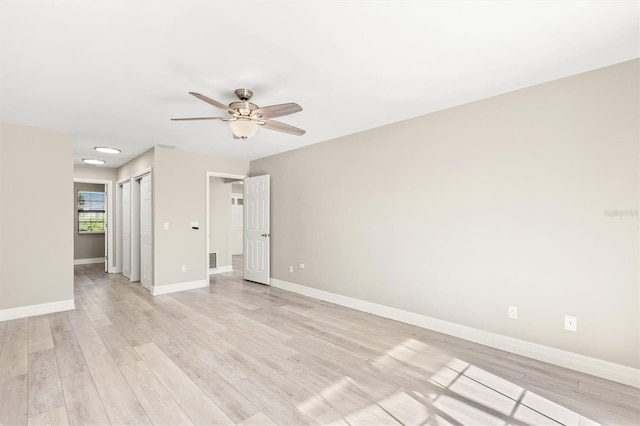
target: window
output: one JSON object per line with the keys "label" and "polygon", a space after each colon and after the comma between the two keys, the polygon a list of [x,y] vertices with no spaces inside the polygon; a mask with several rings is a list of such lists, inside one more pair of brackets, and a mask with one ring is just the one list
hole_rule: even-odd
{"label": "window", "polygon": [[105,212],[106,198],[106,193],[100,192],[78,191],[78,233],[105,233],[105,228],[106,216]]}

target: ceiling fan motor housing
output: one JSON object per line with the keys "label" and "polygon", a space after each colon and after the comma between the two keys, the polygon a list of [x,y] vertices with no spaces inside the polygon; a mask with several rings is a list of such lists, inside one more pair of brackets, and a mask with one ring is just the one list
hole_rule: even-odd
{"label": "ceiling fan motor housing", "polygon": [[234,92],[237,97],[242,101],[246,102],[246,101],[250,100],[253,95],[252,91],[248,89],[236,89]]}
{"label": "ceiling fan motor housing", "polygon": [[240,113],[240,115],[250,115],[251,111],[258,109],[257,105],[250,102],[245,101],[241,102],[233,102],[228,105],[232,109],[238,110]]}

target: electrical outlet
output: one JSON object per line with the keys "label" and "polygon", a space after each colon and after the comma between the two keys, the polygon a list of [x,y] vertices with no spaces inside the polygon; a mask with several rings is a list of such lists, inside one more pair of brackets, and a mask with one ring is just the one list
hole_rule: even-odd
{"label": "electrical outlet", "polygon": [[509,306],[508,309],[508,317],[511,319],[518,319],[518,308],[514,306]]}
{"label": "electrical outlet", "polygon": [[303,263],[299,263],[298,265],[300,269],[304,269],[305,268],[305,264]]}
{"label": "electrical outlet", "polygon": [[182,272],[187,272],[187,265],[182,265]]}
{"label": "electrical outlet", "polygon": [[294,268],[293,265],[290,265],[289,268],[289,272],[292,273],[294,272]]}
{"label": "electrical outlet", "polygon": [[577,318],[573,316],[571,316],[565,315],[564,322],[564,326],[566,330],[573,331],[577,331]]}

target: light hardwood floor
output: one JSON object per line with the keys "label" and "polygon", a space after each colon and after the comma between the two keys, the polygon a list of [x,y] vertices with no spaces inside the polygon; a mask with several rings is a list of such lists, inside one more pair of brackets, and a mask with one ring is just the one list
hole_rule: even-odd
{"label": "light hardwood floor", "polygon": [[213,276],[209,288],[153,297],[137,283],[130,283],[120,275],[105,275],[99,265],[83,265],[75,268],[75,311],[0,323],[0,424],[15,425],[199,424],[282,425],[328,424],[343,425],[495,425],[556,424],[577,425],[640,425],[640,390],[404,324],[242,280],[239,272]]}

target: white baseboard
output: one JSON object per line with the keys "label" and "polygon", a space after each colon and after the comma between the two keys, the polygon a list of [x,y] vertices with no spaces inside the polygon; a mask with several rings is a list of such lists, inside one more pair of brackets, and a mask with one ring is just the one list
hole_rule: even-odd
{"label": "white baseboard", "polygon": [[271,277],[271,285],[275,287],[376,315],[425,328],[516,354],[596,376],[634,387],[640,388],[640,370],[630,367],[595,358],[494,333],[386,306],[281,280]]}
{"label": "white baseboard", "polygon": [[226,266],[222,266],[217,268],[209,269],[209,275],[231,272],[233,271],[233,269],[232,265],[228,265]]}
{"label": "white baseboard", "polygon": [[208,280],[204,279],[202,280],[198,280],[159,286],[153,286],[151,292],[153,296],[188,290],[205,287],[209,286]]}
{"label": "white baseboard", "polygon": [[100,257],[102,258],[94,258],[78,259],[74,259],[74,265],[97,264],[106,262],[105,261],[105,257]]}
{"label": "white baseboard", "polygon": [[0,310],[0,322],[5,321],[53,313],[74,310],[75,306],[74,299],[60,301],[47,303]]}

